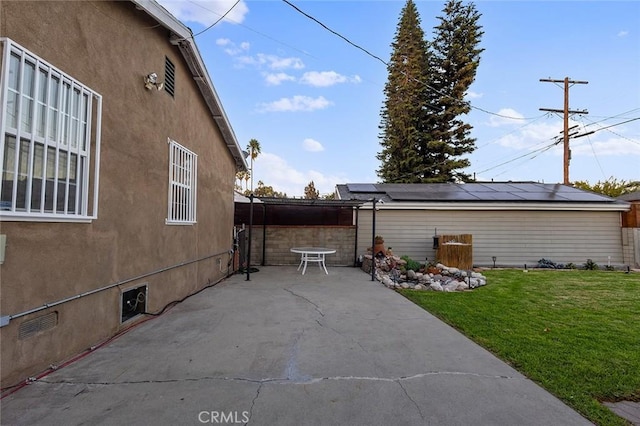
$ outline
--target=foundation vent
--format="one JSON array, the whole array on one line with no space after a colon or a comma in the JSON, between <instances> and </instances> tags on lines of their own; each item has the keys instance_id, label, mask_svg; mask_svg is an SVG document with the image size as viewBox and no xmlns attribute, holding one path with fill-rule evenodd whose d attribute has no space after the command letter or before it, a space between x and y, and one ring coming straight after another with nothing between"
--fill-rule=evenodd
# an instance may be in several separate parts
<instances>
[{"instance_id":1,"label":"foundation vent","mask_svg":"<svg viewBox=\"0 0 640 426\"><path fill-rule=\"evenodd\" d=\"M25 321L20 324L18 334L18 339L25 339L31 337L36 334L40 332L48 330L53 328L57 325L58 321L58 312L54 311Z\"/></svg>"},{"instance_id":2,"label":"foundation vent","mask_svg":"<svg viewBox=\"0 0 640 426\"><path fill-rule=\"evenodd\" d=\"M121 292L121 324L128 320L146 312L148 288L147 284Z\"/></svg>"}]
</instances>

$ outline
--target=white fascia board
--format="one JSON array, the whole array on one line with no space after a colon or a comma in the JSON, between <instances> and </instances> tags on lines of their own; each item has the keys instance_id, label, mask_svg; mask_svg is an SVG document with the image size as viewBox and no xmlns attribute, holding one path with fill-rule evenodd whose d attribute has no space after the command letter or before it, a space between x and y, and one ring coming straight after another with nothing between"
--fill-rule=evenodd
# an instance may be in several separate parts
<instances>
[{"instance_id":1,"label":"white fascia board","mask_svg":"<svg viewBox=\"0 0 640 426\"><path fill-rule=\"evenodd\" d=\"M192 33L190 29L158 3L154 0L130 0L135 4L137 9L142 10L154 19L160 24L182 38L192 37Z\"/></svg>"},{"instance_id":2,"label":"white fascia board","mask_svg":"<svg viewBox=\"0 0 640 426\"><path fill-rule=\"evenodd\" d=\"M218 96L212 81L193 38L192 31L154 0L131 0L137 8L144 11L162 25L173 33L170 39L171 43L178 46L204 98L229 150L236 161L236 165L239 170L248 170L249 168L239 143Z\"/></svg>"},{"instance_id":3,"label":"white fascia board","mask_svg":"<svg viewBox=\"0 0 640 426\"><path fill-rule=\"evenodd\" d=\"M529 202L515 203L509 203L499 202L495 203L441 202L419 203L399 203L385 202L384 204L376 203L376 210L428 210L473 211L619 211L621 212L630 210L630 204L614 203L616 204L592 203L533 203ZM372 209L372 203L362 204L361 209Z\"/></svg>"}]
</instances>

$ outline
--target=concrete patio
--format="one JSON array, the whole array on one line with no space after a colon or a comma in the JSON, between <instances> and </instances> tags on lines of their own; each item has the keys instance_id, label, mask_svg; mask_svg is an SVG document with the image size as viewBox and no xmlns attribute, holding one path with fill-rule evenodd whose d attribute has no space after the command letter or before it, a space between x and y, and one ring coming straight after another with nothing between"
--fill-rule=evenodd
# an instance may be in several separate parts
<instances>
[{"instance_id":1,"label":"concrete patio","mask_svg":"<svg viewBox=\"0 0 640 426\"><path fill-rule=\"evenodd\" d=\"M123 425L172 425L229 423L259 425L584 425L590 423L552 395L450 327L356 268L328 267L329 275L311 265L303 277L295 266L263 267L248 280L239 273L173 307L161 316L145 322L75 362L48 375L1 400L2 425Z\"/></svg>"}]
</instances>

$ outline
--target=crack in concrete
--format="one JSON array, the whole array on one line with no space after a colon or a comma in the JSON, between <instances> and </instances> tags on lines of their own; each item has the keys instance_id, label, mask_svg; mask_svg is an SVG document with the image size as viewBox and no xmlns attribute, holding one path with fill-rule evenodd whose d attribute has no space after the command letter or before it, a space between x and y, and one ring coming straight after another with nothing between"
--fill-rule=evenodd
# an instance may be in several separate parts
<instances>
[{"instance_id":1,"label":"crack in concrete","mask_svg":"<svg viewBox=\"0 0 640 426\"><path fill-rule=\"evenodd\" d=\"M215 377L209 376L193 378L172 379L160 380L149 380L114 382L75 382L63 380L59 381L54 381L42 379L31 384L51 384L86 385L105 385L139 384L193 382L209 380L220 381L235 381L259 384L261 386L265 384L285 384L304 385L320 383L324 381L370 381L398 383L408 380L413 380L433 376L447 375L458 376L470 376L482 378L516 380L527 380L523 377L517 377L502 375L493 375L468 372L446 371L432 371L430 372L420 373L408 376L392 377L350 376L333 376L314 378L304 378L296 380L291 377L270 378L256 379L241 377Z\"/></svg>"},{"instance_id":2,"label":"crack in concrete","mask_svg":"<svg viewBox=\"0 0 640 426\"><path fill-rule=\"evenodd\" d=\"M297 297L302 299L310 304L314 306L315 310L322 316L324 317L325 315L317 304L313 302L309 299L304 296L301 295L296 293L290 289L288 288L284 288L284 290Z\"/></svg>"},{"instance_id":3,"label":"crack in concrete","mask_svg":"<svg viewBox=\"0 0 640 426\"><path fill-rule=\"evenodd\" d=\"M317 323L322 327L327 328L335 333L340 336L356 344L363 352L368 353L368 350L362 346L362 344L357 340L349 336L326 324L323 324L320 320L316 320Z\"/></svg>"},{"instance_id":4,"label":"crack in concrete","mask_svg":"<svg viewBox=\"0 0 640 426\"><path fill-rule=\"evenodd\" d=\"M422 420L424 421L425 419L424 415L421 409L419 404L410 396L406 389L402 384L403 383L399 380L395 381L400 387L404 393L407 398L412 402L418 411Z\"/></svg>"},{"instance_id":5,"label":"crack in concrete","mask_svg":"<svg viewBox=\"0 0 640 426\"><path fill-rule=\"evenodd\" d=\"M256 394L252 400L251 405L249 409L249 417L248 421L243 425L248 425L251 420L253 414L253 410L257 399L258 399L261 390L264 383L260 383L256 391Z\"/></svg>"}]
</instances>

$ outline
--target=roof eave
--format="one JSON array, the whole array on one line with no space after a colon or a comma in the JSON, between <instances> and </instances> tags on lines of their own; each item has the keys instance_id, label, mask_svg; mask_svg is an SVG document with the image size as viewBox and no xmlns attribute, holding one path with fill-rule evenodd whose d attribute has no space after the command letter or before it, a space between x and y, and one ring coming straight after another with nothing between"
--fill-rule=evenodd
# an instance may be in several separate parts
<instances>
[{"instance_id":1,"label":"roof eave","mask_svg":"<svg viewBox=\"0 0 640 426\"><path fill-rule=\"evenodd\" d=\"M451 210L482 211L533 211L620 211L629 211L631 205L627 203L581 203L577 202L573 203L561 202L546 203L524 202L435 202L394 202L376 203L376 210ZM372 209L372 202L361 205L363 209Z\"/></svg>"},{"instance_id":2,"label":"roof eave","mask_svg":"<svg viewBox=\"0 0 640 426\"><path fill-rule=\"evenodd\" d=\"M170 42L178 47L210 111L215 122L220 130L226 145L234 159L237 170L248 170L248 165L237 139L224 110L196 44L194 43L192 31L154 0L131 0L138 9L142 10L164 27L171 32Z\"/></svg>"}]
</instances>

